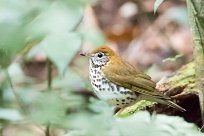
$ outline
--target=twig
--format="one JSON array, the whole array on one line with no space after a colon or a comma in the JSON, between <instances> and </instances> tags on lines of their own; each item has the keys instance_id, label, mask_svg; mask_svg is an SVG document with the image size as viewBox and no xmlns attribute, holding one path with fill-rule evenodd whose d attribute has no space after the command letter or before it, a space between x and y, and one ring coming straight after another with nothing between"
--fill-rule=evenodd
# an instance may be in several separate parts
<instances>
[{"instance_id":1,"label":"twig","mask_svg":"<svg viewBox=\"0 0 204 136\"><path fill-rule=\"evenodd\" d=\"M4 105L3 90L4 89L0 88L0 106L3 107Z\"/></svg>"},{"instance_id":2,"label":"twig","mask_svg":"<svg viewBox=\"0 0 204 136\"><path fill-rule=\"evenodd\" d=\"M52 88L52 63L48 58L47 63L47 69L48 67L47 72L47 77L48 81L47 86L47 91L50 91ZM50 133L50 128L51 124L49 122L46 127L45 134L45 136L51 136Z\"/></svg>"},{"instance_id":3,"label":"twig","mask_svg":"<svg viewBox=\"0 0 204 136\"><path fill-rule=\"evenodd\" d=\"M50 90L52 89L52 62L49 60L47 60L47 69L48 67L47 78L48 80L47 89Z\"/></svg>"},{"instance_id":4,"label":"twig","mask_svg":"<svg viewBox=\"0 0 204 136\"><path fill-rule=\"evenodd\" d=\"M46 125L45 135L47 136L51 136L50 133L50 123L48 123L47 127Z\"/></svg>"},{"instance_id":5,"label":"twig","mask_svg":"<svg viewBox=\"0 0 204 136\"><path fill-rule=\"evenodd\" d=\"M4 126L2 124L2 127L0 129L0 136L4 136L3 135Z\"/></svg>"},{"instance_id":6,"label":"twig","mask_svg":"<svg viewBox=\"0 0 204 136\"><path fill-rule=\"evenodd\" d=\"M27 111L23 104L23 102L19 95L17 93L15 89L11 78L9 74L8 70L6 70L6 74L10 85L12 91L18 104L20 108L24 114L27 114Z\"/></svg>"}]
</instances>

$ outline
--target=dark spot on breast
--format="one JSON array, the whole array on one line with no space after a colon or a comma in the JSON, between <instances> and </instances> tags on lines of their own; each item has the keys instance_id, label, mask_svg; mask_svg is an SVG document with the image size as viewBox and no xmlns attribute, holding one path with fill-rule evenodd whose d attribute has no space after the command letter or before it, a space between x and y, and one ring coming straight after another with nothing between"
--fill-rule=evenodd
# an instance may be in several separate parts
<instances>
[{"instance_id":1,"label":"dark spot on breast","mask_svg":"<svg viewBox=\"0 0 204 136\"><path fill-rule=\"evenodd\" d=\"M102 80L98 79L96 80L99 82Z\"/></svg>"},{"instance_id":2,"label":"dark spot on breast","mask_svg":"<svg viewBox=\"0 0 204 136\"><path fill-rule=\"evenodd\" d=\"M114 91L114 86L110 84L109 85L112 91Z\"/></svg>"},{"instance_id":3,"label":"dark spot on breast","mask_svg":"<svg viewBox=\"0 0 204 136\"><path fill-rule=\"evenodd\" d=\"M102 81L102 84L106 84L106 82L104 81Z\"/></svg>"},{"instance_id":4,"label":"dark spot on breast","mask_svg":"<svg viewBox=\"0 0 204 136\"><path fill-rule=\"evenodd\" d=\"M120 86L118 85L116 85L117 92L118 91L120 90Z\"/></svg>"},{"instance_id":5,"label":"dark spot on breast","mask_svg":"<svg viewBox=\"0 0 204 136\"><path fill-rule=\"evenodd\" d=\"M126 94L134 95L133 94L133 92L127 91L126 90Z\"/></svg>"},{"instance_id":6,"label":"dark spot on breast","mask_svg":"<svg viewBox=\"0 0 204 136\"><path fill-rule=\"evenodd\" d=\"M122 99L122 102L125 102L125 99Z\"/></svg>"},{"instance_id":7,"label":"dark spot on breast","mask_svg":"<svg viewBox=\"0 0 204 136\"><path fill-rule=\"evenodd\" d=\"M103 84L107 84L108 82L105 78L101 78Z\"/></svg>"}]
</instances>

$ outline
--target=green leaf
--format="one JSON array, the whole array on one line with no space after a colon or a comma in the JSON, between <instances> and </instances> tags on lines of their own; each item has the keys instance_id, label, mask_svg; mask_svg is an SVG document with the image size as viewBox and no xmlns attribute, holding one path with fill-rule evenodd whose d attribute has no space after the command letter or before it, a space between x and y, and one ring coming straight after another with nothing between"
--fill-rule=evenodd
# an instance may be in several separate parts
<instances>
[{"instance_id":1,"label":"green leaf","mask_svg":"<svg viewBox=\"0 0 204 136\"><path fill-rule=\"evenodd\" d=\"M64 75L62 79L62 77L58 77L53 80L53 87L58 88L62 88L62 87L73 91L74 90L76 91L77 90L85 88L85 84L83 79L82 81L82 77L73 70L69 68L68 69Z\"/></svg>"},{"instance_id":2,"label":"green leaf","mask_svg":"<svg viewBox=\"0 0 204 136\"><path fill-rule=\"evenodd\" d=\"M54 124L58 124L64 120L66 111L66 106L65 102L61 99L58 93L54 92L46 92L39 94L36 98L33 103L33 107L31 111L29 112L31 113L30 116L32 120L38 123L47 124L49 123Z\"/></svg>"},{"instance_id":3,"label":"green leaf","mask_svg":"<svg viewBox=\"0 0 204 136\"><path fill-rule=\"evenodd\" d=\"M95 29L93 28L81 27L79 31L79 32L82 36L85 41L89 43L90 43L96 47L100 46L105 44L106 41L104 36L101 31L95 28Z\"/></svg>"},{"instance_id":4,"label":"green leaf","mask_svg":"<svg viewBox=\"0 0 204 136\"><path fill-rule=\"evenodd\" d=\"M176 117L164 115L152 115L152 116L147 112L139 112L135 114L126 118L117 118L116 121L117 126L121 133L126 136L132 136L136 134L138 134L141 136L149 136L150 133L151 135L152 136L182 136L180 135L187 136L192 136L196 135L197 136L201 135L196 127L196 126L191 123L188 123L184 121L181 117Z\"/></svg>"},{"instance_id":5,"label":"green leaf","mask_svg":"<svg viewBox=\"0 0 204 136\"><path fill-rule=\"evenodd\" d=\"M71 0L63 0L64 3L68 6L72 6L72 7L80 5L84 5L85 7L85 5L93 2L97 0L73 0L75 1Z\"/></svg>"},{"instance_id":6,"label":"green leaf","mask_svg":"<svg viewBox=\"0 0 204 136\"><path fill-rule=\"evenodd\" d=\"M81 131L69 131L68 133L60 135L63 136L85 136L85 132Z\"/></svg>"},{"instance_id":7,"label":"green leaf","mask_svg":"<svg viewBox=\"0 0 204 136\"><path fill-rule=\"evenodd\" d=\"M44 11L39 14L31 23L28 27L31 37L39 37L49 35L47 34L66 32L73 30L80 21L82 19L83 13L83 6L77 5L79 6L72 7L64 5L62 2L58 1L59 2L54 2Z\"/></svg>"},{"instance_id":8,"label":"green leaf","mask_svg":"<svg viewBox=\"0 0 204 136\"><path fill-rule=\"evenodd\" d=\"M61 75L62 74L64 73L67 66L71 61L74 56L80 48L81 44L81 39L79 35L75 33L55 33L57 34L53 34L49 35L40 43L43 48L45 51L45 52L49 58L57 67Z\"/></svg>"},{"instance_id":9,"label":"green leaf","mask_svg":"<svg viewBox=\"0 0 204 136\"><path fill-rule=\"evenodd\" d=\"M79 130L81 130L81 135L86 136L98 136L96 135L100 134L100 136L110 136L109 131L112 126L112 125L116 125L114 124L112 124L111 116L108 117L103 115L104 114L94 114L86 113L80 112L82 113L75 114L69 117L68 120L69 125L68 125L70 129ZM97 123L97 128L96 126Z\"/></svg>"},{"instance_id":10,"label":"green leaf","mask_svg":"<svg viewBox=\"0 0 204 136\"><path fill-rule=\"evenodd\" d=\"M18 121L22 119L23 118L19 111L15 109L8 109L0 108L0 118L1 120L12 121Z\"/></svg>"},{"instance_id":11,"label":"green leaf","mask_svg":"<svg viewBox=\"0 0 204 136\"><path fill-rule=\"evenodd\" d=\"M1 67L6 68L11 62L14 57L25 45L25 39L26 37L24 29L22 25L23 25L23 21L21 19L21 15L18 11L10 9L1 9L0 12L0 36L1 34L0 39L0 66L3 66Z\"/></svg>"},{"instance_id":12,"label":"green leaf","mask_svg":"<svg viewBox=\"0 0 204 136\"><path fill-rule=\"evenodd\" d=\"M73 94L66 91L59 90L55 92L51 91L52 90L47 90L47 92L39 93L35 99L33 100L32 107L30 107L30 119L37 123L44 124L44 125L49 123L53 126L61 127L65 127L70 123L68 119L66 118L70 116L72 119L72 116L65 114L68 112L73 110L74 111L78 111L84 109L84 107L83 107L85 102L83 98L78 95Z\"/></svg>"},{"instance_id":13,"label":"green leaf","mask_svg":"<svg viewBox=\"0 0 204 136\"><path fill-rule=\"evenodd\" d=\"M158 8L164 1L165 0L156 0L154 4L154 12L155 14Z\"/></svg>"},{"instance_id":14,"label":"green leaf","mask_svg":"<svg viewBox=\"0 0 204 136\"><path fill-rule=\"evenodd\" d=\"M44 50L43 49L42 44L37 44L35 45L29 50L25 56L26 61L27 60L30 60L34 58L36 55L41 54L44 56L46 56L46 54Z\"/></svg>"}]
</instances>

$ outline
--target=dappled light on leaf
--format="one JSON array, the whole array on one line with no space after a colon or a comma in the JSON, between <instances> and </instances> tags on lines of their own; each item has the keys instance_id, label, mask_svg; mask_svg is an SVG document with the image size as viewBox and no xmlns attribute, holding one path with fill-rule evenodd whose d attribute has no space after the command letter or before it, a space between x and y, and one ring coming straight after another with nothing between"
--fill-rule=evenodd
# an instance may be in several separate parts
<instances>
[{"instance_id":1,"label":"dappled light on leaf","mask_svg":"<svg viewBox=\"0 0 204 136\"><path fill-rule=\"evenodd\" d=\"M40 43L48 57L58 68L59 71L61 75L64 73L67 66L69 64L73 57L79 49L81 45L81 39L79 35L75 33L62 33L60 34L53 34L48 36Z\"/></svg>"}]
</instances>

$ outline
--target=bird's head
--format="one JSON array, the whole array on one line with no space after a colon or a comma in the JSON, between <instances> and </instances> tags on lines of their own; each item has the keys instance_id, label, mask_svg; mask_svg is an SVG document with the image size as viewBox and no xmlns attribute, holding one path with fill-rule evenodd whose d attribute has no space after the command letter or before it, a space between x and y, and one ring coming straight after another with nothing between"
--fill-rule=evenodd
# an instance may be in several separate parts
<instances>
[{"instance_id":1,"label":"bird's head","mask_svg":"<svg viewBox=\"0 0 204 136\"><path fill-rule=\"evenodd\" d=\"M97 48L96 48L89 53L81 53L80 55L89 57L89 60L92 65L97 66L103 66L108 63L111 59L111 57L115 56L115 54L113 50L106 46L102 46Z\"/></svg>"}]
</instances>

